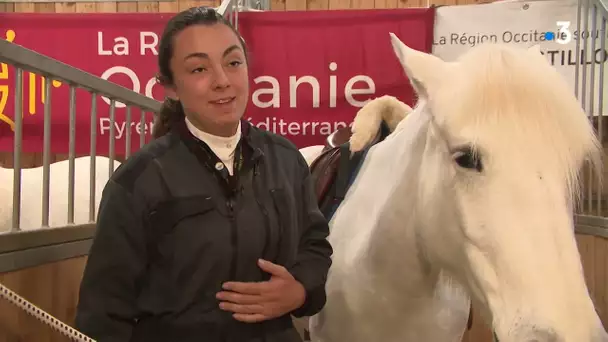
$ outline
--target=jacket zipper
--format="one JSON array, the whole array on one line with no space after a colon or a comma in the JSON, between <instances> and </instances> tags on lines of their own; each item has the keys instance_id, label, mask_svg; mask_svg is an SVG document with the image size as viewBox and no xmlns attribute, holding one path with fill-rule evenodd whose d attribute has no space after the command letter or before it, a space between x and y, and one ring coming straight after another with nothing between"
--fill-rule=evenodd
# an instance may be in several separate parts
<instances>
[{"instance_id":1,"label":"jacket zipper","mask_svg":"<svg viewBox=\"0 0 608 342\"><path fill-rule=\"evenodd\" d=\"M259 175L259 166L260 162L259 160L254 163L253 168L252 186L253 190L253 196L258 206L262 213L264 218L266 238L264 247L262 251L262 257L265 258L268 250L271 244L271 233L269 216L267 211L265 207L261 203L258 196L257 186L255 181L257 176ZM262 332L262 342L267 342L267 335L266 324L261 324L260 328ZM268 275L268 280L270 277Z\"/></svg>"},{"instance_id":2,"label":"jacket zipper","mask_svg":"<svg viewBox=\"0 0 608 342\"><path fill-rule=\"evenodd\" d=\"M270 221L268 212L262 204L259 199L257 187L255 183L256 176L260 175L259 174L259 162L255 162L253 169L253 179L252 183L253 191L254 198L259 208L263 215L265 225L265 234L266 232L265 244L262 252L262 256L265 257L267 253L267 250L271 244L271 236Z\"/></svg>"},{"instance_id":3,"label":"jacket zipper","mask_svg":"<svg viewBox=\"0 0 608 342\"><path fill-rule=\"evenodd\" d=\"M277 204L275 196L276 189L271 189L270 191L271 193L273 206L275 211L279 227L277 241L277 261L281 261L282 259L281 260L282 255L281 255L283 244L282 245L283 236L283 232L284 234L283 228L285 228L287 233L288 232L290 231L285 227L285 222L283 222L281 212L277 206Z\"/></svg>"},{"instance_id":4,"label":"jacket zipper","mask_svg":"<svg viewBox=\"0 0 608 342\"><path fill-rule=\"evenodd\" d=\"M232 280L236 279L237 265L238 257L239 257L238 253L237 234L237 227L236 218L234 212L234 208L235 202L234 195L230 195L227 200L228 214L231 226L231 236L232 258L230 268L230 279Z\"/></svg>"}]
</instances>

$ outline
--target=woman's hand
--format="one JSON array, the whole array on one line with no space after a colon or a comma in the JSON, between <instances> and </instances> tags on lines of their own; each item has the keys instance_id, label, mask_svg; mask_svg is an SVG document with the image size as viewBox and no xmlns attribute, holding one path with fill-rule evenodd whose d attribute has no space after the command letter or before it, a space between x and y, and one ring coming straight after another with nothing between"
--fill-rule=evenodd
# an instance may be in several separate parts
<instances>
[{"instance_id":1,"label":"woman's hand","mask_svg":"<svg viewBox=\"0 0 608 342\"><path fill-rule=\"evenodd\" d=\"M233 317L237 320L250 323L263 321L282 316L302 306L305 302L306 292L304 288L289 272L286 268L268 261L260 259L258 262L259 268L272 275L268 281L251 283L243 282L227 282L223 284L224 291L219 292L216 296L220 301L220 308L223 310L234 312Z\"/></svg>"}]
</instances>

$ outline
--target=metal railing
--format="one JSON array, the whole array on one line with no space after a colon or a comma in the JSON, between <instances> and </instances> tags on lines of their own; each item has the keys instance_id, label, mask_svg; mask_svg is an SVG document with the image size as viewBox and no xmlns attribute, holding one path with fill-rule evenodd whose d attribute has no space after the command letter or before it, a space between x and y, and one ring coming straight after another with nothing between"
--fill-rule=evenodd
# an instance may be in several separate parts
<instances>
[{"instance_id":1,"label":"metal railing","mask_svg":"<svg viewBox=\"0 0 608 342\"><path fill-rule=\"evenodd\" d=\"M221 4L218 8L218 12L222 13L224 17L230 20L233 26L238 30L238 18L239 12L262 11L270 10L270 0L223 0Z\"/></svg>"},{"instance_id":2,"label":"metal railing","mask_svg":"<svg viewBox=\"0 0 608 342\"><path fill-rule=\"evenodd\" d=\"M49 228L49 189L50 185L52 98L52 81L61 81L69 86L69 159L68 187L66 194L68 198L67 219L66 225L74 224L74 194L76 131L76 89L85 89L91 95L90 160L90 193L89 222L95 221L95 178L97 143L97 100L100 95L110 100L109 145L110 174L114 171L115 147L115 112L117 101L126 105L126 126L131 127L131 109L135 107L141 110L140 124L145 125L144 121L146 112L157 113L160 109L160 102L108 81L8 41L0 40L0 62L13 67L15 86L13 94L14 108L14 138L13 167L14 171L13 188L12 231L20 231L21 209L21 183L22 169L21 165L23 130L23 84L24 72L34 73L44 77L46 81L42 95L45 97L44 110L42 179L42 213L41 228ZM126 129L126 158L131 150L131 130ZM140 147L145 144L145 134L140 134Z\"/></svg>"},{"instance_id":3,"label":"metal railing","mask_svg":"<svg viewBox=\"0 0 608 342\"><path fill-rule=\"evenodd\" d=\"M82 255L86 249L94 232L97 207L100 195L95 183L102 183L104 179L96 179L98 141L97 132L101 125L98 121L98 99L103 96L109 105L108 142L108 178L113 173L116 156L116 112L124 103L125 127L137 124L144 128L146 114L159 112L161 103L151 98L11 42L0 40L0 62L4 70L10 71L14 89L10 87L11 95L7 102L14 104L12 112L7 114L13 121L14 140L13 161L12 211L10 227L2 227L0 221L0 255L8 256L26 249L32 253L39 247L45 246L45 255L53 255L52 259L67 252L58 253L50 247L72 243L70 255ZM42 157L41 221L39 227L22 227L22 209L23 153L23 114L26 103L23 99L24 91L24 77L26 73L41 76L45 82L41 94L44 103ZM67 206L50 209L51 205L51 182L52 157L51 122L53 115L53 99L57 97L51 86L55 80L69 86L69 104L66 109L69 113L68 162L69 171L60 177L67 177L66 189L61 191L67 198ZM75 169L76 151L76 135L77 117L82 117L82 112L77 113L76 102L91 104L85 115L90 115L90 148L88 154L90 161L88 196L88 220L75 222L75 174L83 171ZM269 0L224 0L217 9L238 28L238 13L244 11L261 11L269 8ZM32 266L33 260L47 259L38 255L31 257L20 257L0 258L0 271ZM125 150L121 155L128 159L131 152L132 131L125 128ZM51 224L49 217L58 211L67 211L67 219ZM132 109L140 111L139 123L131 121ZM139 132L139 148L146 143L146 134ZM85 94L77 93L77 89L84 89L90 97ZM42 229L51 227L59 229Z\"/></svg>"},{"instance_id":4,"label":"metal railing","mask_svg":"<svg viewBox=\"0 0 608 342\"><path fill-rule=\"evenodd\" d=\"M131 108L140 108L140 127L144 127L146 113L157 113L160 109L160 102L71 66L5 40L0 40L0 62L12 67L11 72L14 76L14 89L12 99L14 106L13 114L14 128L12 221L10 232L17 232L21 230L21 209L23 118L24 106L23 101L24 73L36 74L43 77L45 81L42 93L44 100L44 113L42 155L42 218L40 224L41 228L49 228L50 203L49 199L50 187L52 99L53 95L51 84L55 81L60 81L69 86L69 144L68 160L69 164L67 196L68 200L66 225L74 225L74 188L76 148L76 89L85 89L90 95L91 110L90 143L90 174L89 223L93 223L95 219L96 203L95 180L97 141L97 100L101 95L109 100L109 174L113 173L116 154L115 119L117 103L123 103L126 108L126 118L125 127L131 127ZM217 10L225 16L238 28L238 13L244 11L261 11L270 8L269 0L224 0ZM129 157L131 150L131 129L125 129L126 139L125 158ZM139 141L140 148L145 144L145 135L140 132ZM84 101L79 96L78 101Z\"/></svg>"},{"instance_id":5,"label":"metal railing","mask_svg":"<svg viewBox=\"0 0 608 342\"><path fill-rule=\"evenodd\" d=\"M593 125L605 151L608 146L606 131L608 122L604 118L608 110L608 106L605 102L604 96L605 90L605 66L607 58L606 45L607 38L606 23L608 16L608 0L578 0L576 32L577 32L575 54L575 79L574 83L575 93L582 105ZM577 214L598 217L608 217L608 193L604 187L603 176L595 174L589 167L583 176L584 184L584 191L582 201L577 209Z\"/></svg>"},{"instance_id":6,"label":"metal railing","mask_svg":"<svg viewBox=\"0 0 608 342\"><path fill-rule=\"evenodd\" d=\"M109 116L109 177L114 171L114 161L116 154L115 114L118 102L124 104L126 111L125 129L126 133L125 158L129 157L131 150L131 109L140 108L140 128L145 126L146 113L156 113L160 111L161 103L131 90L5 40L0 40L0 62L3 70L14 75L13 106L13 173L11 230L0 235L0 272L47 263L56 260L88 254L92 235L97 207L96 192L97 117L98 113L97 103L100 97L104 97L110 101ZM21 231L22 179L23 116L24 108L23 101L24 77L25 72L43 77L45 81L42 95L44 99L42 171L42 215L39 229L28 231ZM68 188L60 190L67 198L67 214L67 223L59 229L48 229L50 212L51 131L53 88L53 81L59 81L69 86L69 125L68 156L69 170L67 175L60 175L68 178ZM89 223L74 224L75 190L76 128L77 111L76 102L76 89L82 89L90 94L90 140ZM50 327L75 341L88 342L92 340L27 301L0 283L0 297L7 300ZM139 129L139 147L145 145L146 131ZM25 216L32 214L24 211Z\"/></svg>"}]
</instances>

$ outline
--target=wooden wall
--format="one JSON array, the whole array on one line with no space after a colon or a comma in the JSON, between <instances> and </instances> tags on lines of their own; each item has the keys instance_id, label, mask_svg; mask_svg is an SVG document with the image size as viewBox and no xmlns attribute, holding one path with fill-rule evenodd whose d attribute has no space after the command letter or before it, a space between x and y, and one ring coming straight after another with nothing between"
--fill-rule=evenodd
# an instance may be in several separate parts
<instances>
[{"instance_id":1,"label":"wooden wall","mask_svg":"<svg viewBox=\"0 0 608 342\"><path fill-rule=\"evenodd\" d=\"M78 298L79 287L87 257L79 257L7 273L0 273L0 283L54 317L69 325L73 326ZM68 342L69 340L59 333L52 329L24 311L0 297L0 342L19 342L24 341L47 342Z\"/></svg>"},{"instance_id":2,"label":"wooden wall","mask_svg":"<svg viewBox=\"0 0 608 342\"><path fill-rule=\"evenodd\" d=\"M6 286L20 295L63 322L73 326L77 302L79 286L87 257L80 257L8 273L0 274L0 283ZM608 330L608 239L584 235L577 235L577 241L584 267L585 277L591 294L604 325ZM4 300L0 299L0 342L34 341L39 342L67 342L68 340L23 311ZM462 342L492 342L491 332L479 318L474 316L473 328L466 333ZM295 322L301 332L306 325L306 320L299 319Z\"/></svg>"}]
</instances>

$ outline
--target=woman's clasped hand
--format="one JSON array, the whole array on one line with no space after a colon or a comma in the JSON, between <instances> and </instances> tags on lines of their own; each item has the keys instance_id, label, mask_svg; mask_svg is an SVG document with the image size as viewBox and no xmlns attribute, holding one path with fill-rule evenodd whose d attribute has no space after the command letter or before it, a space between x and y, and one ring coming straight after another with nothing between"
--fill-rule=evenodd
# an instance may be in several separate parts
<instances>
[{"instance_id":1,"label":"woman's clasped hand","mask_svg":"<svg viewBox=\"0 0 608 342\"><path fill-rule=\"evenodd\" d=\"M268 261L260 259L257 264L261 269L271 275L269 281L255 282L227 282L223 284L223 291L217 293L217 299L220 300L220 308L234 313L233 317L238 320L244 322L258 322L282 316L300 307L305 301L305 289L289 272L286 268Z\"/></svg>"}]
</instances>

